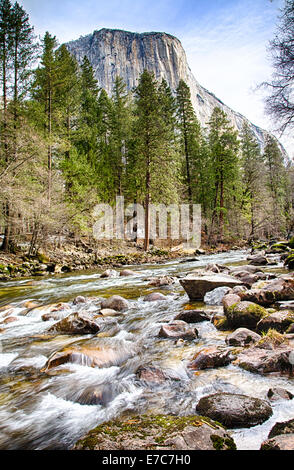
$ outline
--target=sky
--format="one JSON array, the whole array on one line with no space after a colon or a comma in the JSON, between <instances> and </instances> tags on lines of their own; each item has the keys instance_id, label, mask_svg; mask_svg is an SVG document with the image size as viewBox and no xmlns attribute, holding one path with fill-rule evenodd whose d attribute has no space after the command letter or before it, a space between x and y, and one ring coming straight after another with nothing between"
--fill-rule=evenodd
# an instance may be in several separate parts
<instances>
[{"instance_id":1,"label":"sky","mask_svg":"<svg viewBox=\"0 0 294 470\"><path fill-rule=\"evenodd\" d=\"M258 84L271 78L272 70L269 49L269 42L274 36L283 0L69 0L18 0L30 16L31 21L37 35L43 36L48 31L56 36L60 43L75 39L103 28L117 28L136 32L163 31L171 34L180 39L187 55L189 65L198 82L233 109L244 115L256 125L273 132L275 127L264 112L264 92L256 90ZM289 134L280 139L288 152L290 157L294 159L294 140Z\"/></svg>"}]
</instances>

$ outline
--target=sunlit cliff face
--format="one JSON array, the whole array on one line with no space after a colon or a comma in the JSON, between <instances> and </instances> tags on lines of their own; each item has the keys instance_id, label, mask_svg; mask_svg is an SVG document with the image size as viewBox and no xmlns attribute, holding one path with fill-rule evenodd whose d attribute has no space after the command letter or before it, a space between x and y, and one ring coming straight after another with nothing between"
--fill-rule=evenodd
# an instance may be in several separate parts
<instances>
[{"instance_id":1,"label":"sunlit cliff face","mask_svg":"<svg viewBox=\"0 0 294 470\"><path fill-rule=\"evenodd\" d=\"M86 55L94 69L99 85L111 94L116 76L122 77L130 91L137 86L140 75L144 69L154 72L156 79L165 79L173 91L175 91L181 78L190 86L192 101L196 114L202 125L206 126L215 105L221 107L228 115L234 126L240 131L247 118L232 110L211 93L204 88L197 82L190 69L187 61L186 54L179 40L173 36L165 33L154 32L144 33L135 33L119 30L103 29L78 39L67 44L68 49L76 58L80 65ZM266 132L252 124L252 128L262 148Z\"/></svg>"}]
</instances>

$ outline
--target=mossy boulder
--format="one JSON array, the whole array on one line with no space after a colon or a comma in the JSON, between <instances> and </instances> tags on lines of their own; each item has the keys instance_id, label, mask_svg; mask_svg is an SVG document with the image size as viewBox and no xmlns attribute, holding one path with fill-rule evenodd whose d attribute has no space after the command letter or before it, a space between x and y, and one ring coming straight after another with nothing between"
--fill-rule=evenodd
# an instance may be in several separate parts
<instances>
[{"instance_id":1,"label":"mossy boulder","mask_svg":"<svg viewBox=\"0 0 294 470\"><path fill-rule=\"evenodd\" d=\"M284 263L285 266L287 266L289 270L294 270L294 253L291 253L286 259Z\"/></svg>"},{"instance_id":2,"label":"mossy boulder","mask_svg":"<svg viewBox=\"0 0 294 470\"><path fill-rule=\"evenodd\" d=\"M181 417L166 415L145 415L132 417L122 420L118 419L100 425L91 431L83 438L76 443L73 450L173 450L236 450L236 446L230 435L220 424L209 419L198 416L191 416Z\"/></svg>"},{"instance_id":3,"label":"mossy boulder","mask_svg":"<svg viewBox=\"0 0 294 470\"><path fill-rule=\"evenodd\" d=\"M294 249L294 237L292 237L288 242L288 247L292 249Z\"/></svg>"},{"instance_id":4,"label":"mossy boulder","mask_svg":"<svg viewBox=\"0 0 294 470\"><path fill-rule=\"evenodd\" d=\"M271 328L281 333L286 332L289 327L294 323L294 312L282 311L278 312L278 311L268 315L260 320L257 325L257 331L261 333L262 332L268 332Z\"/></svg>"},{"instance_id":5,"label":"mossy boulder","mask_svg":"<svg viewBox=\"0 0 294 470\"><path fill-rule=\"evenodd\" d=\"M268 315L267 310L259 305L252 302L245 301L241 301L235 304L234 304L226 309L225 314L229 326L233 328L242 328L255 329L258 322L263 318Z\"/></svg>"}]
</instances>

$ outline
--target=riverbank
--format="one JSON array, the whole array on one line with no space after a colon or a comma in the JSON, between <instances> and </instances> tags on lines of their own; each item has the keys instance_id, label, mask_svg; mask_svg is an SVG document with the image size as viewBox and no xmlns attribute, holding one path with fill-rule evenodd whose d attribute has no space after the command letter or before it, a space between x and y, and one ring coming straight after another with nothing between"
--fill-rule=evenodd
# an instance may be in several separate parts
<instances>
[{"instance_id":1,"label":"riverbank","mask_svg":"<svg viewBox=\"0 0 294 470\"><path fill-rule=\"evenodd\" d=\"M42 277L53 274L67 273L98 268L101 269L114 268L118 268L129 265L154 264L165 262L170 260L188 257L194 259L199 254L211 254L224 253L232 249L237 250L244 247L243 245L233 247L228 244L220 244L217 248L213 247L205 246L200 250L187 250L181 245L171 248L159 248L154 246L146 253L141 246L135 243L117 242L101 243L98 248L92 245L80 241L79 243L72 243L68 242L60 247L52 246L48 246L45 248L40 248L35 256L30 257L23 251L13 254L0 253L0 281L7 281L15 278L38 277Z\"/></svg>"}]
</instances>

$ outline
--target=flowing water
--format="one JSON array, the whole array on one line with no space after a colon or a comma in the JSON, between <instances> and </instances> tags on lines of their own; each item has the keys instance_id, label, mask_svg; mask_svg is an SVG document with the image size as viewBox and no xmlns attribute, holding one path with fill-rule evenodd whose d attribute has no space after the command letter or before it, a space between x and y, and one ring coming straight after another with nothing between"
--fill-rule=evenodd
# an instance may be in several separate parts
<instances>
[{"instance_id":1,"label":"flowing water","mask_svg":"<svg viewBox=\"0 0 294 470\"><path fill-rule=\"evenodd\" d=\"M178 282L166 289L148 286L148 278L166 275L180 277L192 270L210 263L229 264L245 264L246 252L235 251L227 253L200 257L199 261L185 262L178 260L159 265L146 265L130 267L139 274L133 277L100 279L100 272L94 271L54 276L39 280L24 279L0 284L0 322L8 315L18 318L16 322L0 326L3 330L0 336L0 449L69 449L81 437L98 424L125 414L153 413L183 415L195 414L196 405L202 396L221 391L244 393L251 396L265 398L269 387L282 386L294 394L293 378L285 377L264 377L244 371L234 365L195 373L186 367L195 353L205 345L223 345L226 334L218 331L209 321L198 324L199 338L193 341L177 341L159 338L160 325L171 320L191 303ZM58 302L68 302L73 313L79 309L97 311L100 297L109 297L113 295L121 295L130 301L130 310L118 317L109 329L96 335L70 336L48 334L48 330L55 322L41 321L47 305ZM115 350L115 359L101 368L92 368L84 361L62 365L45 373L41 370L54 352L74 346ZM274 413L271 419L262 425L232 432L238 449L259 449L261 442L266 439L269 431L276 422L294 418L294 402L282 401L273 405ZM141 366L158 367L166 372L171 379L161 384L149 385L136 377L136 371ZM164 302L144 302L142 297L151 292L163 292L169 299ZM72 300L79 294L90 298L86 304L74 305ZM42 308L27 311L27 301L40 303ZM194 307L204 306L195 302ZM92 399L98 395L98 402Z\"/></svg>"}]
</instances>

